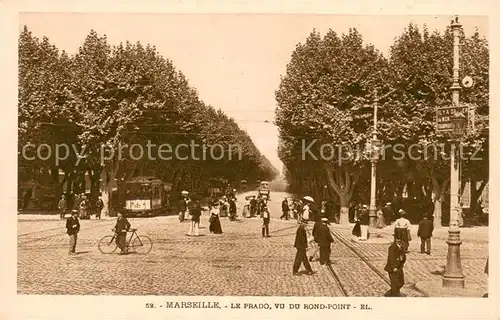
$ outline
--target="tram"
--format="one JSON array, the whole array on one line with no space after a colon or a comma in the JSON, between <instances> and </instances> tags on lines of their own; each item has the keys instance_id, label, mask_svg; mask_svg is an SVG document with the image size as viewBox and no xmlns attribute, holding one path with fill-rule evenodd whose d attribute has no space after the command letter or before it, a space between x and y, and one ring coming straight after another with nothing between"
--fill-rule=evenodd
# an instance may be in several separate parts
<instances>
[{"instance_id":1,"label":"tram","mask_svg":"<svg viewBox=\"0 0 500 320\"><path fill-rule=\"evenodd\" d=\"M164 190L164 184L159 178L143 176L141 177L136 177L126 182L125 195L125 206L124 210L128 217L151 217L161 212L163 208Z\"/></svg>"}]
</instances>

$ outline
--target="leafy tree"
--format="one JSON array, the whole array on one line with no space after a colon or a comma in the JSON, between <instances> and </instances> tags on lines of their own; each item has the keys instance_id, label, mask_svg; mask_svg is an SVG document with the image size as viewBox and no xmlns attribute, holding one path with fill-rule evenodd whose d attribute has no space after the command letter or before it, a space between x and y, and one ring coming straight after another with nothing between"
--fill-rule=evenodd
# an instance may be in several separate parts
<instances>
[{"instance_id":1,"label":"leafy tree","mask_svg":"<svg viewBox=\"0 0 500 320\"><path fill-rule=\"evenodd\" d=\"M391 110L394 119L398 124L398 139L392 142L407 145L420 144L420 157L414 154L410 159L417 159L418 174L424 177L432 191L432 200L434 204L434 219L437 226L441 225L441 207L449 186L449 157L442 157L449 154L449 136L436 132L435 123L436 108L450 106L451 102L450 88L452 83L453 49L453 37L448 27L442 35L436 31L430 34L425 27L422 31L410 23L391 48L389 61L396 94L396 109ZM461 76L471 75L477 83L473 89L464 91L460 102L476 105L479 117L487 117L488 111L488 51L486 42L476 32L473 36L464 40L461 52ZM465 153L471 153L473 149L480 149L483 161L464 161L466 176L487 180L487 139L488 131L487 122L478 121L475 130L469 130L463 141Z\"/></svg>"},{"instance_id":2,"label":"leafy tree","mask_svg":"<svg viewBox=\"0 0 500 320\"><path fill-rule=\"evenodd\" d=\"M353 28L347 34L339 36L331 29L322 39L316 31L312 32L304 44L297 45L287 69L286 75L282 79L276 97L279 106L276 111L276 119L282 142L280 156L290 172L301 166L306 176L315 171L315 179L321 180L321 176L325 177L329 187L339 197L341 209L340 216L340 224L348 223L348 206L359 178L366 163L366 143L371 137L371 119L374 102L385 106L391 91L384 78L388 63L372 45L363 45L362 36ZM321 184L317 182L310 186L308 191L323 189ZM306 160L305 149L311 150L313 155ZM318 172L317 167L322 167L322 172Z\"/></svg>"}]
</instances>

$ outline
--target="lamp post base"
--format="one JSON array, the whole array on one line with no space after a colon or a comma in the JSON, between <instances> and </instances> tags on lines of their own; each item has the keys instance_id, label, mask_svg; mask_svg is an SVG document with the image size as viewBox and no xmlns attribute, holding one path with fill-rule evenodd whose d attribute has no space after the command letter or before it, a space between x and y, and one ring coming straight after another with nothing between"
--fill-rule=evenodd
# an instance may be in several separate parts
<instances>
[{"instance_id":1,"label":"lamp post base","mask_svg":"<svg viewBox=\"0 0 500 320\"><path fill-rule=\"evenodd\" d=\"M444 273L442 282L444 288L464 288L465 284L464 277L461 266L460 250L460 246L462 242L460 239L460 230L457 223L452 223L448 232L449 233L448 242L447 240L448 247L447 264L445 273Z\"/></svg>"},{"instance_id":2,"label":"lamp post base","mask_svg":"<svg viewBox=\"0 0 500 320\"><path fill-rule=\"evenodd\" d=\"M462 278L451 278L443 277L442 282L444 288L465 288L465 280L462 276Z\"/></svg>"},{"instance_id":3,"label":"lamp post base","mask_svg":"<svg viewBox=\"0 0 500 320\"><path fill-rule=\"evenodd\" d=\"M376 230L376 223L377 219L376 212L376 207L375 209L373 205L369 213L369 222L368 235L368 239L372 238L376 238L378 236L378 232Z\"/></svg>"}]
</instances>

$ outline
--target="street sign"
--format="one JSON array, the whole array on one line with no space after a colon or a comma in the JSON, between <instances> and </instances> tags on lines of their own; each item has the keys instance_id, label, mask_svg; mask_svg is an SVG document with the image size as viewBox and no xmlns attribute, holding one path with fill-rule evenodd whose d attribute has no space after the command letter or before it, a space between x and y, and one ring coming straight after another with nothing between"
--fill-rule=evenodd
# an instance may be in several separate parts
<instances>
[{"instance_id":1,"label":"street sign","mask_svg":"<svg viewBox=\"0 0 500 320\"><path fill-rule=\"evenodd\" d=\"M449 132L453 131L452 116L460 112L466 115L468 114L467 110L467 106L462 106L460 107L444 107L436 109L436 130L439 132Z\"/></svg>"}]
</instances>

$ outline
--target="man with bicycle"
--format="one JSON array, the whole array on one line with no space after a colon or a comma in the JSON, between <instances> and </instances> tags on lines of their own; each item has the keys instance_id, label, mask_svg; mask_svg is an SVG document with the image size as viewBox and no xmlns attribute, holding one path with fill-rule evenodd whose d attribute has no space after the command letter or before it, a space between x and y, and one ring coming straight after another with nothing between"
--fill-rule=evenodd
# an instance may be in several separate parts
<instances>
[{"instance_id":1,"label":"man with bicycle","mask_svg":"<svg viewBox=\"0 0 500 320\"><path fill-rule=\"evenodd\" d=\"M116 234L116 243L119 248L122 251L118 254L122 254L121 255L126 253L126 235L128 230L130 229L131 225L122 212L118 212L117 214L118 216L116 224L113 230Z\"/></svg>"}]
</instances>

